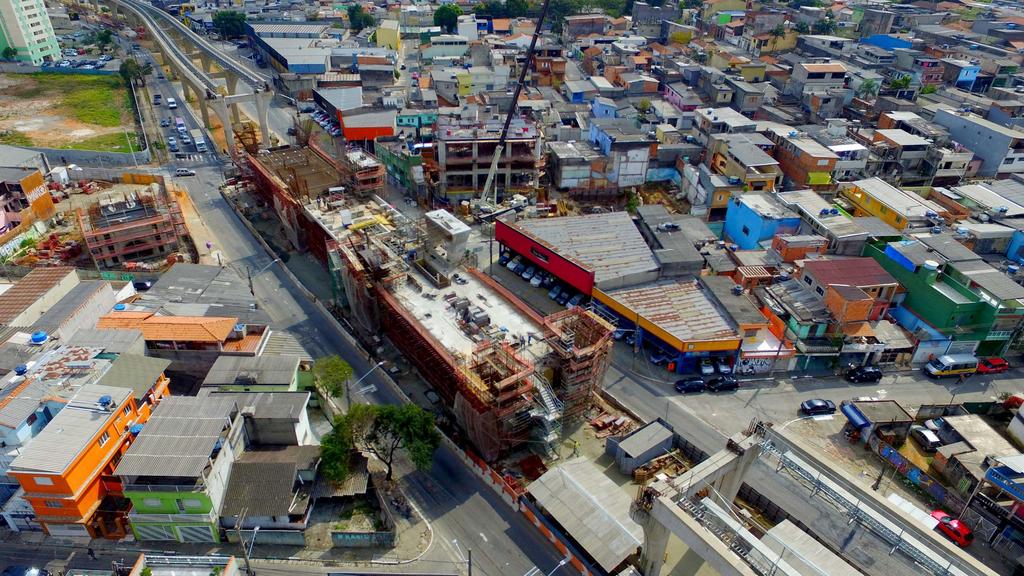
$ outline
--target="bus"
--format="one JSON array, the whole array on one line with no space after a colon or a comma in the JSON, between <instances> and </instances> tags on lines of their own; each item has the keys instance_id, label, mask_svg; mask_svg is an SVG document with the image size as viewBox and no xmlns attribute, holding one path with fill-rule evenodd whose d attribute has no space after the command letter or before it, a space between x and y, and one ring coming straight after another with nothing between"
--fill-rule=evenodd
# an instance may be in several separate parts
<instances>
[{"instance_id":1,"label":"bus","mask_svg":"<svg viewBox=\"0 0 1024 576\"><path fill-rule=\"evenodd\" d=\"M191 130L190 133L192 137L193 144L195 145L197 152L204 153L208 151L204 136L201 129L197 128Z\"/></svg>"},{"instance_id":2,"label":"bus","mask_svg":"<svg viewBox=\"0 0 1024 576\"><path fill-rule=\"evenodd\" d=\"M976 372L978 365L978 361L975 356L967 354L955 354L953 355L945 355L934 358L925 365L922 370L925 374L931 377L936 378L956 376L967 376Z\"/></svg>"},{"instance_id":3,"label":"bus","mask_svg":"<svg viewBox=\"0 0 1024 576\"><path fill-rule=\"evenodd\" d=\"M182 117L175 117L175 123L176 129L180 136L184 136L188 134L188 130L184 121Z\"/></svg>"}]
</instances>

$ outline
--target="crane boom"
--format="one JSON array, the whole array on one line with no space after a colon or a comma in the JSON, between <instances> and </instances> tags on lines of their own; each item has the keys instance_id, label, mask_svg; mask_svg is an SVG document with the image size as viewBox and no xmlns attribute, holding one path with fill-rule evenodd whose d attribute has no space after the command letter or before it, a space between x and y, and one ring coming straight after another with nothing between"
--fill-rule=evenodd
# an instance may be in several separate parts
<instances>
[{"instance_id":1,"label":"crane boom","mask_svg":"<svg viewBox=\"0 0 1024 576\"><path fill-rule=\"evenodd\" d=\"M500 158L506 144L509 127L516 110L519 97L525 82L525 76L532 63L533 56L538 38L539 38L549 5L549 0L543 0L537 23L528 48L524 65L520 71L509 107L499 138L481 196L482 203L493 207L497 205L497 189L494 183ZM492 197L492 187L494 192Z\"/></svg>"}]
</instances>

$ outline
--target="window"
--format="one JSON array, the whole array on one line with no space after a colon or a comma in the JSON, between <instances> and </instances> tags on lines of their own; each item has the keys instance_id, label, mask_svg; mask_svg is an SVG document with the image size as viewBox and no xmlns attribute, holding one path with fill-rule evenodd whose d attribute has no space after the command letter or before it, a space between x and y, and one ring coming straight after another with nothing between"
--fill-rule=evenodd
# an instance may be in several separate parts
<instances>
[{"instance_id":1,"label":"window","mask_svg":"<svg viewBox=\"0 0 1024 576\"><path fill-rule=\"evenodd\" d=\"M47 508L63 508L63 504L61 501L53 500L46 500L45 503Z\"/></svg>"},{"instance_id":2,"label":"window","mask_svg":"<svg viewBox=\"0 0 1024 576\"><path fill-rule=\"evenodd\" d=\"M108 432L104 432L100 437L98 443L100 447L104 446L109 440L110 436Z\"/></svg>"},{"instance_id":3,"label":"window","mask_svg":"<svg viewBox=\"0 0 1024 576\"><path fill-rule=\"evenodd\" d=\"M43 486L53 486L53 480L48 477L33 477L33 480L36 485Z\"/></svg>"}]
</instances>

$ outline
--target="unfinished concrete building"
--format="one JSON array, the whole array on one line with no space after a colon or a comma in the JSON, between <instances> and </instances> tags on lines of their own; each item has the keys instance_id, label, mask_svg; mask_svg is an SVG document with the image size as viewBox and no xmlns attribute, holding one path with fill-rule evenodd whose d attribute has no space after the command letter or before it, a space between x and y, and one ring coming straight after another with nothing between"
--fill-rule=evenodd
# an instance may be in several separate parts
<instances>
[{"instance_id":1,"label":"unfinished concrete building","mask_svg":"<svg viewBox=\"0 0 1024 576\"><path fill-rule=\"evenodd\" d=\"M77 219L87 249L99 268L114 269L132 268L137 266L159 268L167 264L170 258L176 261L179 251L186 250L183 241L189 235L179 206L158 183L154 183L147 186L118 185L124 188L121 192L102 196L86 209L77 208Z\"/></svg>"},{"instance_id":2,"label":"unfinished concrete building","mask_svg":"<svg viewBox=\"0 0 1024 576\"><path fill-rule=\"evenodd\" d=\"M592 405L594 395L600 385L608 364L614 326L593 312L579 307L570 309L544 317L544 337L553 352L548 361L554 370L553 385L563 404L563 418L566 423L576 422L585 417L586 410Z\"/></svg>"},{"instance_id":3,"label":"unfinished concrete building","mask_svg":"<svg viewBox=\"0 0 1024 576\"><path fill-rule=\"evenodd\" d=\"M557 441L561 426L561 404L541 376L536 373L534 365L523 358L506 342L486 341L477 346L456 370L458 388L453 409L466 434L485 458L489 460L519 447L533 438L543 446L551 446Z\"/></svg>"}]
</instances>

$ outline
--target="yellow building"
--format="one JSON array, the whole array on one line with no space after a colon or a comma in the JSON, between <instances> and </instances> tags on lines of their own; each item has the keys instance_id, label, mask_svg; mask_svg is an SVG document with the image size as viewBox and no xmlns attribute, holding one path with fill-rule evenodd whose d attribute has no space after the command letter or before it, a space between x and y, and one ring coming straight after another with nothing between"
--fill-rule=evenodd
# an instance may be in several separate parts
<instances>
[{"instance_id":1,"label":"yellow building","mask_svg":"<svg viewBox=\"0 0 1024 576\"><path fill-rule=\"evenodd\" d=\"M376 31L376 43L378 47L385 47L396 51L400 51L400 28L398 20L383 20L380 24Z\"/></svg>"},{"instance_id":2,"label":"yellow building","mask_svg":"<svg viewBox=\"0 0 1024 576\"><path fill-rule=\"evenodd\" d=\"M856 181L848 184L840 191L840 195L854 206L854 216L874 216L898 230L910 228L929 228L939 219L949 221L951 215L945 208L912 192L898 189L879 178L875 177Z\"/></svg>"}]
</instances>

